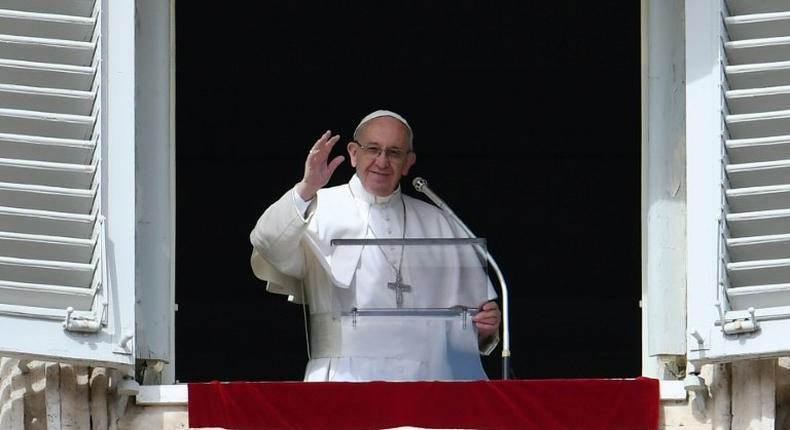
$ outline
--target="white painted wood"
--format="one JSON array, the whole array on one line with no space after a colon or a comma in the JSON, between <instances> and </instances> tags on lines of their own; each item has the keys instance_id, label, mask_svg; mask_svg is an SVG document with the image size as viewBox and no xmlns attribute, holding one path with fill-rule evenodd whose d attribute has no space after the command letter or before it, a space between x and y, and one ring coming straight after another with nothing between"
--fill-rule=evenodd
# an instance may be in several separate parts
<instances>
[{"instance_id":1,"label":"white painted wood","mask_svg":"<svg viewBox=\"0 0 790 430\"><path fill-rule=\"evenodd\" d=\"M717 292L719 251L717 246L719 239L718 220L721 214L721 167L722 135L721 122L722 98L719 78L721 74L720 39L721 2L713 0L685 2L686 80L686 131L687 219L687 306L688 310L687 329L689 333L698 333L703 340L701 344L690 338L687 343L689 360L699 368L702 361L708 357L712 330L718 315L712 305L716 300Z\"/></svg>"},{"instance_id":2,"label":"white painted wood","mask_svg":"<svg viewBox=\"0 0 790 430\"><path fill-rule=\"evenodd\" d=\"M110 36L102 47L102 56L107 59L103 66L106 70L102 73L103 83L101 129L107 144L101 148L104 167L101 178L104 190L101 196L101 204L106 218L112 221L107 224L107 240L114 244L108 257L112 262L108 276L109 287L114 293L116 307L111 310L109 321L113 321L114 339L115 345L130 336L134 339L127 343L129 347L126 362L133 366L136 352L135 325L135 287L137 283L136 236L136 157L135 144L136 140L135 117L135 2L131 0L102 0L104 24L115 37Z\"/></svg>"},{"instance_id":3,"label":"white painted wood","mask_svg":"<svg viewBox=\"0 0 790 430\"><path fill-rule=\"evenodd\" d=\"M174 385L142 385L139 392L135 398L135 403L140 406L186 405L188 402L188 386L185 384L178 384ZM673 392L671 387L667 387L667 394L671 396Z\"/></svg>"},{"instance_id":4,"label":"white painted wood","mask_svg":"<svg viewBox=\"0 0 790 430\"><path fill-rule=\"evenodd\" d=\"M174 83L171 79L171 71L175 66L169 41L175 34L171 24L171 2L159 0L137 0L139 34L137 45L138 54L135 71L137 81L146 83L138 88L136 101L137 161L138 174L137 179L137 264L139 276L136 289L138 323L136 331L137 335L138 355L147 359L165 361L172 370L174 345L175 259L174 247L175 239L175 161L174 138L170 135L175 126L171 96L174 90Z\"/></svg>"},{"instance_id":5,"label":"white painted wood","mask_svg":"<svg viewBox=\"0 0 790 430\"><path fill-rule=\"evenodd\" d=\"M732 363L732 428L737 429L762 430L774 430L775 412L775 378L776 360L770 359L755 361L736 361Z\"/></svg>"},{"instance_id":6,"label":"white painted wood","mask_svg":"<svg viewBox=\"0 0 790 430\"><path fill-rule=\"evenodd\" d=\"M135 108L134 71L135 5L133 0L102 2L75 0L50 1L28 0L0 0L0 23L14 23L0 28L0 215L0 322L12 335L0 337L0 355L129 369L134 363L134 342L121 342L134 336L135 234ZM105 242L114 244L108 253L104 246Z\"/></svg>"},{"instance_id":7,"label":"white painted wood","mask_svg":"<svg viewBox=\"0 0 790 430\"><path fill-rule=\"evenodd\" d=\"M692 107L687 112L687 123L709 120L688 128L689 148L697 138L696 147L688 151L695 161L687 163L689 179L689 257L698 263L689 263L689 327L703 341L689 346L689 358L696 367L705 363L757 357L770 357L790 353L790 339L785 334L790 328L787 309L790 304L790 189L790 56L790 3L728 1L723 4L712 0L707 5L687 6L687 30L687 60L695 63L695 69L687 68L687 74L699 73L699 82L706 82L706 92L695 90L696 81L690 75L686 101L721 117L723 121L700 116ZM702 193L710 193L718 202L705 197ZM711 236L710 228L721 230ZM700 167L708 169L702 177ZM697 269L697 264L709 266ZM723 16L723 25L717 20Z\"/></svg>"},{"instance_id":8,"label":"white painted wood","mask_svg":"<svg viewBox=\"0 0 790 430\"><path fill-rule=\"evenodd\" d=\"M677 72L684 70L683 45L683 1L649 2L648 25L649 51L647 57L647 128L643 148L646 152L642 169L644 189L644 215L643 228L646 241L645 255L646 273L642 306L645 313L647 326L643 332L647 339L647 359L654 359L659 355L683 355L686 349L685 304L686 287L685 210L686 193L685 182L685 129L684 125L685 105L683 73Z\"/></svg>"}]
</instances>

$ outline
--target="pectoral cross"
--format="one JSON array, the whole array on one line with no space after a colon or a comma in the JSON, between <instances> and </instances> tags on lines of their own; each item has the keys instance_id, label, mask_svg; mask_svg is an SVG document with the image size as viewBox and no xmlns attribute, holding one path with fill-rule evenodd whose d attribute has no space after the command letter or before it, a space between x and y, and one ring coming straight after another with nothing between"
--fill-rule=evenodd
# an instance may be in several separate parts
<instances>
[{"instance_id":1,"label":"pectoral cross","mask_svg":"<svg viewBox=\"0 0 790 430\"><path fill-rule=\"evenodd\" d=\"M399 309L403 307L403 293L411 291L411 286L407 284L403 283L400 274L397 274L395 282L391 282L387 284L387 288L394 290L396 295L396 305Z\"/></svg>"}]
</instances>

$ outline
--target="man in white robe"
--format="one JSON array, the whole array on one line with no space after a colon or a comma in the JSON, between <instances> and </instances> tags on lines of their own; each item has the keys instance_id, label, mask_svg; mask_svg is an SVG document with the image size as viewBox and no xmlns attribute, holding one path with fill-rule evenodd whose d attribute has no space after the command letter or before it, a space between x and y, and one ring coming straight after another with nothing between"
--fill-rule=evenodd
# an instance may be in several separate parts
<instances>
[{"instance_id":1,"label":"man in white robe","mask_svg":"<svg viewBox=\"0 0 790 430\"><path fill-rule=\"evenodd\" d=\"M399 183L417 159L412 146L412 130L404 118L394 112L379 110L363 118L346 148L356 173L346 185L324 188L344 156L329 160L330 151L340 138L328 131L317 140L306 159L304 178L264 212L251 234L253 271L260 279L268 281L267 291L289 295L291 300L308 305L310 312L310 357L305 374L305 381L429 380L486 379L478 354L488 354L496 346L501 315L488 279L479 279L481 302L469 328L459 322L436 319L405 319L393 321L392 317L367 317L358 320L347 315L352 308L377 308L397 305L406 308L421 305L414 290L398 290L401 285L412 284L419 276L413 273L404 246L332 246L333 239L465 238L456 225L436 207L400 193ZM458 306L459 294L452 293L432 305L442 307ZM456 274L442 278L461 280L465 275Z\"/></svg>"}]
</instances>

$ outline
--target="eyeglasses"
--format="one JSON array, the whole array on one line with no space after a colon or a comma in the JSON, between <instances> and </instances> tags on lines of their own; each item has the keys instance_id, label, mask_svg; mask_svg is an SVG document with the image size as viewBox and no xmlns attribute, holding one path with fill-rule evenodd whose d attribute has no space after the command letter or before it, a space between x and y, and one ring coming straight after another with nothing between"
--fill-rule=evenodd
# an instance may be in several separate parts
<instances>
[{"instance_id":1,"label":"eyeglasses","mask_svg":"<svg viewBox=\"0 0 790 430\"><path fill-rule=\"evenodd\" d=\"M374 145L363 145L358 142L355 142L359 147L363 155L368 158L378 158L383 152L388 160L392 162L403 162L410 151L406 151L398 148L389 148L383 149Z\"/></svg>"}]
</instances>

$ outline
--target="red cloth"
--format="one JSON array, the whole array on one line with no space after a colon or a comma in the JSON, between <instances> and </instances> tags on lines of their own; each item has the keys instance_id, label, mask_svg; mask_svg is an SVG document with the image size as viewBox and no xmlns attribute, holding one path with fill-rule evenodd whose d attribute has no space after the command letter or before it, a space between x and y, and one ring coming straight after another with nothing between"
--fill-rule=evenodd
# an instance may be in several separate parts
<instances>
[{"instance_id":1,"label":"red cloth","mask_svg":"<svg viewBox=\"0 0 790 430\"><path fill-rule=\"evenodd\" d=\"M635 379L504 380L449 382L234 382L190 383L188 404L189 424L191 428L216 427L235 429L365 430L409 426L428 428L544 430L657 430L659 426L659 382L654 379L640 377Z\"/></svg>"}]
</instances>

